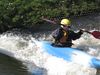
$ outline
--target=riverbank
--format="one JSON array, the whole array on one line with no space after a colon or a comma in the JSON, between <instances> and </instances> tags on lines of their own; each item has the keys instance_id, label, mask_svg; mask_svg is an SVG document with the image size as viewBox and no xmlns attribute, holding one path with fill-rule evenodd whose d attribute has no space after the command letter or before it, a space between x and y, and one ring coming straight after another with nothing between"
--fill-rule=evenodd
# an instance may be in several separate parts
<instances>
[{"instance_id":1,"label":"riverbank","mask_svg":"<svg viewBox=\"0 0 100 75\"><path fill-rule=\"evenodd\" d=\"M95 30L100 30L100 13L92 13L94 14L79 16L72 16L70 17L72 28L72 29L76 30L83 29L92 30L97 29ZM45 21L43 22L42 22L33 27L29 28L17 27L19 28L15 27L10 29L4 28L4 30L0 31L0 33L2 33L10 30L17 29L15 28L22 30L26 30L32 32L32 33L44 31L50 31L54 30L61 25L54 25ZM60 24L60 19L59 22Z\"/></svg>"}]
</instances>

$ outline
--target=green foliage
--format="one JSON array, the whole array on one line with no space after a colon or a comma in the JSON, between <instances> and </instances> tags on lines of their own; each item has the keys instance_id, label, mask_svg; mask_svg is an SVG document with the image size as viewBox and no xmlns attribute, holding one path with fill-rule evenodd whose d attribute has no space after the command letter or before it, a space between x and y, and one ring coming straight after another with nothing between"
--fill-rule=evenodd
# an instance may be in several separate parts
<instances>
[{"instance_id":1,"label":"green foliage","mask_svg":"<svg viewBox=\"0 0 100 75\"><path fill-rule=\"evenodd\" d=\"M43 17L54 18L59 17L61 18L66 17L70 15L82 15L82 14L91 12L95 10L99 10L100 8L100 1L98 0L0 0L0 29L2 30L4 30L2 29L6 27L6 28L21 27L33 27L42 22L41 18Z\"/></svg>"}]
</instances>

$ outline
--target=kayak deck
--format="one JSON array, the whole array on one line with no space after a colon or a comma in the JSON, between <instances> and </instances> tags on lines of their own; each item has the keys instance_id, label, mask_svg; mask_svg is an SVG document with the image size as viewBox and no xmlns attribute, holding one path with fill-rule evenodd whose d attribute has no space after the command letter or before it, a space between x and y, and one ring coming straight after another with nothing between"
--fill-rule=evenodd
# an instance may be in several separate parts
<instances>
[{"instance_id":1,"label":"kayak deck","mask_svg":"<svg viewBox=\"0 0 100 75\"><path fill-rule=\"evenodd\" d=\"M75 48L66 47L62 48L64 47L53 47L50 42L46 41L42 41L41 44L42 42L42 47L45 49L43 50L50 54L59 58L61 58L65 60L70 62L74 62L79 64L92 67L96 68L100 68L100 60L96 59L96 57L90 55L80 50Z\"/></svg>"}]
</instances>

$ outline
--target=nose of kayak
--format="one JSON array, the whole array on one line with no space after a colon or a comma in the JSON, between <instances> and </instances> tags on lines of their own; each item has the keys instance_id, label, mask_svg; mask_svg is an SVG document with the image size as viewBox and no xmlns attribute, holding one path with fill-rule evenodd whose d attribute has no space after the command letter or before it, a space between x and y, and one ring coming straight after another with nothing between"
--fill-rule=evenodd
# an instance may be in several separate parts
<instances>
[{"instance_id":1,"label":"nose of kayak","mask_svg":"<svg viewBox=\"0 0 100 75\"><path fill-rule=\"evenodd\" d=\"M92 58L92 66L95 68L100 69L100 60L95 58Z\"/></svg>"}]
</instances>

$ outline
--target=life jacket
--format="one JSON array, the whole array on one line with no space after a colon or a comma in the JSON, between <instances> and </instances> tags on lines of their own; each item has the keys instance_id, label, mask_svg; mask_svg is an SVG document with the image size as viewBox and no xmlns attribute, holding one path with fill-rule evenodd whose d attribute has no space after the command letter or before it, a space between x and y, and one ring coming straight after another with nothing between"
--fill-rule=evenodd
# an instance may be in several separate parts
<instances>
[{"instance_id":1,"label":"life jacket","mask_svg":"<svg viewBox=\"0 0 100 75\"><path fill-rule=\"evenodd\" d=\"M60 39L59 42L63 44L67 42L68 36L68 32L64 30L61 31L63 31L63 35Z\"/></svg>"}]
</instances>

